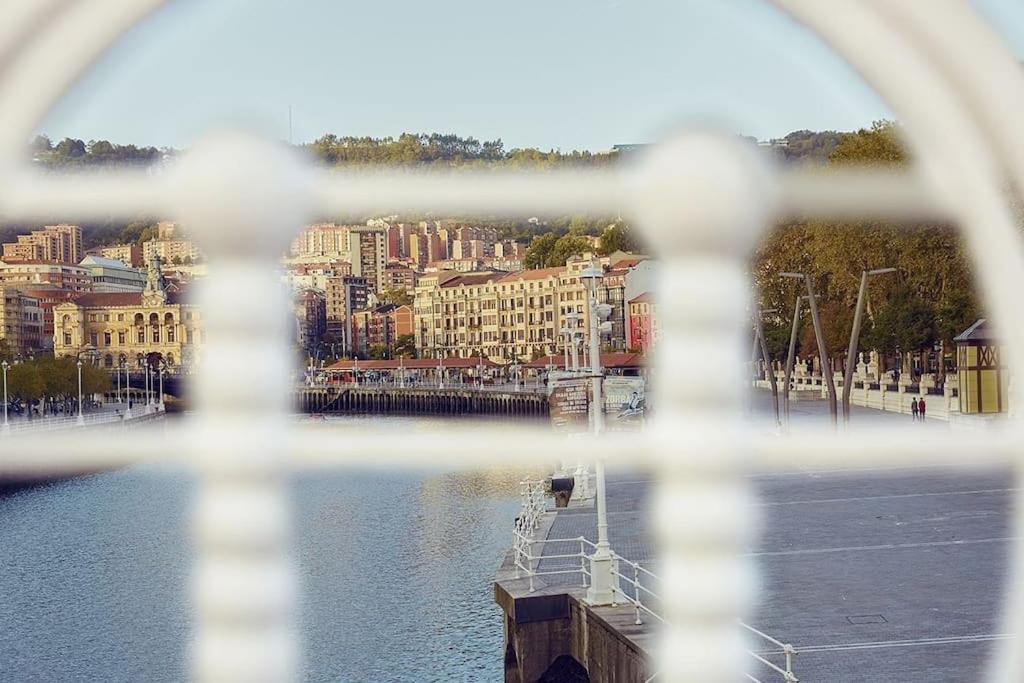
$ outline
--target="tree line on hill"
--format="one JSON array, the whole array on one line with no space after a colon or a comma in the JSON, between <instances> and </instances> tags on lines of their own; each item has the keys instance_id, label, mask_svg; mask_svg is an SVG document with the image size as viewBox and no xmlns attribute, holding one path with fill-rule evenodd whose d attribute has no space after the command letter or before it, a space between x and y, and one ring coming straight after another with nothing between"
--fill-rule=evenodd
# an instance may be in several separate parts
<instances>
[{"instance_id":1,"label":"tree line on hill","mask_svg":"<svg viewBox=\"0 0 1024 683\"><path fill-rule=\"evenodd\" d=\"M894 266L897 272L872 278L869 286L860 348L898 357L900 372L911 373L913 354L928 354L938 347L938 373L943 374L942 358L952 351L952 339L982 315L972 272L972 263L956 230L952 225L926 223L899 225L876 222L793 221L776 227L760 244L752 259L752 271L761 309L775 309L779 312L766 318L766 335L773 360L785 361L796 295L805 293L802 281L779 278L778 273L788 271L811 275L819 300L826 349L837 372L843 367L862 270ZM878 122L870 128L842 134L828 155L828 166L854 165L905 166L908 160L896 123ZM798 340L799 354L805 358L819 356L813 331L805 305Z\"/></svg>"}]
</instances>

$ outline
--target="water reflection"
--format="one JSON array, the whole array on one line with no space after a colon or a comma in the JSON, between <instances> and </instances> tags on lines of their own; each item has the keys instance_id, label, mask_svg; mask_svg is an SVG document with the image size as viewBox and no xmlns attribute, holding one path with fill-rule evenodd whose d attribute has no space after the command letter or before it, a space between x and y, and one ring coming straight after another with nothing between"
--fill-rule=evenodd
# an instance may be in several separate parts
<instances>
[{"instance_id":1,"label":"water reflection","mask_svg":"<svg viewBox=\"0 0 1024 683\"><path fill-rule=\"evenodd\" d=\"M295 475L291 486L296 526L295 551L304 593L299 616L304 650L304 681L357 681L498 680L502 679L501 616L493 601L491 579L510 541L511 525L518 509L519 472L454 473L389 473L337 470ZM178 681L188 678L184 647L191 629L187 589L192 567L188 529L193 481L189 475L152 466L143 466L0 494L0 676L1 681ZM439 421L399 418L408 429L436 429Z\"/></svg>"}]
</instances>

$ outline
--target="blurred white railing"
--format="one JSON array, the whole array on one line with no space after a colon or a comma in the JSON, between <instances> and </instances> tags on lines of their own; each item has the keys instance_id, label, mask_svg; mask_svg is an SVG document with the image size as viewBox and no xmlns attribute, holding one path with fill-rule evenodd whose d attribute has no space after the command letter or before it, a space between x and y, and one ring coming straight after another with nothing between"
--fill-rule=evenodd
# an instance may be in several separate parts
<instances>
[{"instance_id":1,"label":"blurred white railing","mask_svg":"<svg viewBox=\"0 0 1024 683\"><path fill-rule=\"evenodd\" d=\"M700 129L681 133L646 153L635 166L609 171L446 173L336 173L312 169L282 145L234 133L213 134L163 172L38 175L24 165L24 144L57 100L113 41L161 4L161 0L40 0L0 5L0 216L7 221L136 219L137 215L162 215L188 224L209 257L210 275L199 294L208 336L203 371L196 376L197 417L137 449L135 440L114 433L92 440L69 430L19 438L0 460L0 476L167 458L191 462L201 481L195 507L194 676L199 681L288 681L297 678L298 647L294 617L298 591L293 570L285 476L290 468L359 465L375 467L439 466L463 469L564 459L620 458L655 471L653 533L659 547L659 611L665 619L654 667L662 681L730 682L743 678L740 618L751 610L755 597L754 565L744 554L757 527L746 473L803 467L825 470L861 465L1013 466L1019 477L1022 439L1016 419L994 435L928 435L893 429L849 430L841 438L827 428L765 440L740 423L749 290L745 258L764 228L793 216L948 221L962 230L989 311L1003 338L1010 368L1024 357L1024 312L1017 301L1024 286L1024 250L1005 187L1024 195L1024 78L1017 60L963 0L774 0L817 33L872 84L904 126L915 166L907 172L854 169L825 173L775 169L737 139ZM664 263L660 292L663 338L658 357L657 412L643 434L562 440L551 434L526 431L496 439L486 427L417 436L415 449L395 430L353 432L342 444L326 430L302 430L288 420L288 307L275 280L275 261L299 226L317 216L371 213L388 206L419 212L500 215L622 214L633 219ZM998 644L989 678L1004 683L1024 681L1024 548L1014 546L1002 632L1019 634ZM1024 527L1024 504L1016 505L1015 526ZM709 366L720 374L718 383L705 381Z\"/></svg>"}]
</instances>

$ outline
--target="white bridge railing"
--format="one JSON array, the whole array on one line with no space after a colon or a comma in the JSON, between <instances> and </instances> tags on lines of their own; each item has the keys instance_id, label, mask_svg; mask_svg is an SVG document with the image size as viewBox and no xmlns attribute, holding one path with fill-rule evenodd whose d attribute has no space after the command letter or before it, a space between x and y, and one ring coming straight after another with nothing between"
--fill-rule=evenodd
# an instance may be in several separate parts
<instances>
[{"instance_id":1,"label":"white bridge railing","mask_svg":"<svg viewBox=\"0 0 1024 683\"><path fill-rule=\"evenodd\" d=\"M41 436L13 437L3 444L0 477L163 458L189 463L200 481L194 507L193 676L198 681L293 681L299 676L295 581L286 477L296 467L433 467L464 469L549 463L552 458L627 460L654 472L652 531L659 549L659 612L664 618L654 665L663 681L731 682L743 678L739 620L752 609L756 593L753 561L743 555L758 528L747 473L797 468L828 470L860 466L1012 467L1019 477L1023 439L1016 418L1000 434L928 435L896 429L803 432L765 441L741 423L750 288L746 257L765 228L788 218L870 219L904 224L935 219L958 227L973 259L982 297L1001 334L1009 368L1024 360L1024 248L1010 197L1024 195L1024 79L1019 62L964 0L773 0L814 31L865 77L903 124L914 165L906 171L866 168L820 172L775 168L736 137L694 128L651 148L631 167L586 171L455 173L337 173L313 168L283 144L232 132L213 134L160 172L41 175L25 163L25 145L47 112L112 43L159 6L164 0L35 0L0 4L0 219L11 222L136 220L139 215L167 217L186 224L208 256L210 273L198 296L208 337L201 370L195 374L196 416L138 448L138 438L116 433L93 439L67 429ZM414 437L392 430L352 432L343 442L327 430L302 429L289 419L289 304L277 286L276 261L300 226L317 217L377 213L384 208L422 213L501 216L622 215L632 219L664 264L659 291L663 338L656 358L658 411L643 433L564 440L535 430L496 435L486 426ZM1018 635L998 643L988 677L1000 683L1024 681L1024 545L1014 545L1001 631ZM1017 503L1015 536L1024 528L1024 505ZM719 381L707 383L707 368L715 368Z\"/></svg>"},{"instance_id":2,"label":"white bridge railing","mask_svg":"<svg viewBox=\"0 0 1024 683\"><path fill-rule=\"evenodd\" d=\"M574 587L584 589L590 584L590 560L597 547L596 543L582 536L574 538L533 538L546 510L544 481L525 480L520 484L523 504L513 532L513 560L517 576L525 576L528 580L529 592L536 591L535 578L579 575L579 582ZM635 612L635 625L642 625L646 614L661 624L667 623L662 613L656 607L661 598L650 586L661 582L657 574L639 563L627 559L613 551L614 606L620 602L631 605ZM783 683L795 683L799 680L793 672L792 658L797 652L793 645L778 640L741 621L739 626L753 637L772 646L772 650L748 650L747 654L762 666L777 675ZM784 664L776 664L766 657L782 655ZM744 675L748 680L762 683L753 674L745 671ZM647 680L655 680L659 677L656 673ZM546 549L552 547L557 550L551 552Z\"/></svg>"}]
</instances>

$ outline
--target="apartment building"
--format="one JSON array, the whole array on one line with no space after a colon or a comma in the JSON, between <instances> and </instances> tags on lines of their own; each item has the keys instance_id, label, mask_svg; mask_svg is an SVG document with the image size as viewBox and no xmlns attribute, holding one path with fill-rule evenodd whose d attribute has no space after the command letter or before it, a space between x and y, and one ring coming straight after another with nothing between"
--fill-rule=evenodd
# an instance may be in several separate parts
<instances>
[{"instance_id":1,"label":"apartment building","mask_svg":"<svg viewBox=\"0 0 1024 683\"><path fill-rule=\"evenodd\" d=\"M647 354L661 339L661 327L657 312L657 306L650 292L645 292L629 301L630 331L629 344L631 348L639 350L642 354Z\"/></svg>"},{"instance_id":2,"label":"apartment building","mask_svg":"<svg viewBox=\"0 0 1024 683\"><path fill-rule=\"evenodd\" d=\"M291 244L291 255L298 257L339 258L349 261L349 238L350 226L327 223L308 225L301 230Z\"/></svg>"},{"instance_id":3,"label":"apartment building","mask_svg":"<svg viewBox=\"0 0 1024 683\"><path fill-rule=\"evenodd\" d=\"M412 268L396 263L388 263L385 269L385 289L396 289L404 291L414 296L418 273Z\"/></svg>"},{"instance_id":4,"label":"apartment building","mask_svg":"<svg viewBox=\"0 0 1024 683\"><path fill-rule=\"evenodd\" d=\"M385 270L387 262L386 233L384 229L377 227L362 226L349 228L348 249L352 275L366 279L371 291L378 293L383 291L385 284Z\"/></svg>"},{"instance_id":5,"label":"apartment building","mask_svg":"<svg viewBox=\"0 0 1024 683\"><path fill-rule=\"evenodd\" d=\"M77 264L83 256L82 231L80 226L64 224L46 226L27 235L19 235L14 243L4 243L2 247L2 259L9 261L47 261L68 264Z\"/></svg>"},{"instance_id":6,"label":"apartment building","mask_svg":"<svg viewBox=\"0 0 1024 683\"><path fill-rule=\"evenodd\" d=\"M584 337L588 332L589 309L586 305L585 287L579 275L589 261L570 261L566 266L510 273L494 272L460 274L446 271L421 276L414 304L417 349L422 357L472 357L481 355L497 362L527 361L536 356L558 353L563 346L561 329L569 324L569 313L577 315L575 326Z\"/></svg>"},{"instance_id":7,"label":"apartment building","mask_svg":"<svg viewBox=\"0 0 1024 683\"><path fill-rule=\"evenodd\" d=\"M53 261L31 261L14 261L8 262L0 261L0 286L47 286L73 292L92 292L93 280L88 268Z\"/></svg>"},{"instance_id":8,"label":"apartment building","mask_svg":"<svg viewBox=\"0 0 1024 683\"><path fill-rule=\"evenodd\" d=\"M359 358L369 358L375 347L386 349L387 356L391 357L395 344L399 337L413 333L413 312L411 306L397 306L393 304L384 304L358 312L353 315L354 325L354 347Z\"/></svg>"},{"instance_id":9,"label":"apartment building","mask_svg":"<svg viewBox=\"0 0 1024 683\"><path fill-rule=\"evenodd\" d=\"M136 268L143 266L143 252L141 247L136 244L119 244L99 248L90 252L105 258L120 261L126 265Z\"/></svg>"},{"instance_id":10,"label":"apartment building","mask_svg":"<svg viewBox=\"0 0 1024 683\"><path fill-rule=\"evenodd\" d=\"M328 340L341 345L343 355L350 355L353 351L353 313L366 308L370 292L367 278L353 275L327 277L326 283L325 298L326 333Z\"/></svg>"},{"instance_id":11,"label":"apartment building","mask_svg":"<svg viewBox=\"0 0 1024 683\"><path fill-rule=\"evenodd\" d=\"M202 255L197 245L189 239L174 238L172 239L156 239L148 241L143 244L143 254L144 262L148 263L155 257L159 258L162 263L190 263L201 259Z\"/></svg>"},{"instance_id":12,"label":"apartment building","mask_svg":"<svg viewBox=\"0 0 1024 683\"><path fill-rule=\"evenodd\" d=\"M293 307L296 323L296 341L299 347L311 352L321 341L326 331L326 297L323 291L312 289L306 289L293 294Z\"/></svg>"},{"instance_id":13,"label":"apartment building","mask_svg":"<svg viewBox=\"0 0 1024 683\"><path fill-rule=\"evenodd\" d=\"M43 312L38 299L17 288L8 286L0 286L0 339L4 340L11 352L17 356L31 356L46 347L44 338L43 321Z\"/></svg>"}]
</instances>

